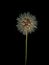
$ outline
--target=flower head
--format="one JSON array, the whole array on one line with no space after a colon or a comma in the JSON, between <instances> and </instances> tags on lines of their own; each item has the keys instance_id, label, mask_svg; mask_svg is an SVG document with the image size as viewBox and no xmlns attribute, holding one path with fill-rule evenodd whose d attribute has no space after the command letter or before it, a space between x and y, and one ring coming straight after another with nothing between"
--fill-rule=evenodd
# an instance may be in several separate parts
<instances>
[{"instance_id":1,"label":"flower head","mask_svg":"<svg viewBox=\"0 0 49 65\"><path fill-rule=\"evenodd\" d=\"M24 34L25 36L26 34L26 30L28 34L29 33L34 32L37 27L37 23L36 18L35 16L32 16L29 12L27 13L22 14L18 17L20 18L15 19L18 21L16 27L17 25L18 30Z\"/></svg>"}]
</instances>

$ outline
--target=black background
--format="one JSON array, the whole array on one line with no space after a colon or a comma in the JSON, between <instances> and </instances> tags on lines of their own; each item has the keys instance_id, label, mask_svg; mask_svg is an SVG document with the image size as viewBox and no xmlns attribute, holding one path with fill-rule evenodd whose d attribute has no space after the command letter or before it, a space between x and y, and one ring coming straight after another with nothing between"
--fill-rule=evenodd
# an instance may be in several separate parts
<instances>
[{"instance_id":1,"label":"black background","mask_svg":"<svg viewBox=\"0 0 49 65\"><path fill-rule=\"evenodd\" d=\"M5 64L8 63L6 64L20 65L24 65L25 61L25 36L17 30L16 26L17 22L16 19L19 15L20 14L25 12L29 12L33 15L35 15L38 22L38 29L34 32L28 35L28 54L27 65L32 65L39 64L37 65L43 64L47 64L48 59L47 61L48 55L48 4L40 1L41 2L37 1L39 2L35 1L36 2L32 1L18 1L14 2L11 2L9 7L7 8L10 8L6 10L8 10L7 14L8 16L6 21L7 21L6 25L7 24L6 34L5 32L6 36L6 39L7 43L6 41L4 45L3 43L3 47L6 49L3 50L4 52L3 51L4 55L3 57L6 57L2 59L5 60L5 59L7 60L3 63Z\"/></svg>"}]
</instances>

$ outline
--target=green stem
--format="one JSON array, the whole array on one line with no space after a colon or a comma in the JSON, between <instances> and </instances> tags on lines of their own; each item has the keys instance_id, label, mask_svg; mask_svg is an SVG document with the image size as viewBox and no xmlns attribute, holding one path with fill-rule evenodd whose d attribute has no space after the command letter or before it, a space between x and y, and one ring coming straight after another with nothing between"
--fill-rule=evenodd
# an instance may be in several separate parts
<instances>
[{"instance_id":1,"label":"green stem","mask_svg":"<svg viewBox=\"0 0 49 65\"><path fill-rule=\"evenodd\" d=\"M25 50L25 65L26 65L27 61L27 31L26 34L26 39Z\"/></svg>"}]
</instances>

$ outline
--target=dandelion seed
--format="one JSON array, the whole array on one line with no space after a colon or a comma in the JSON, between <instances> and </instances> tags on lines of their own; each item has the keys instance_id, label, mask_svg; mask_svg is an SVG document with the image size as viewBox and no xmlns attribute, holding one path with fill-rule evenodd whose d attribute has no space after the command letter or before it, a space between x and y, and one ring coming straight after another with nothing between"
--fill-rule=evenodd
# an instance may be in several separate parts
<instances>
[{"instance_id":1,"label":"dandelion seed","mask_svg":"<svg viewBox=\"0 0 49 65\"><path fill-rule=\"evenodd\" d=\"M29 33L31 33L35 31L36 28L37 30L37 24L36 17L31 14L29 12L27 13L22 14L18 17L20 18L15 19L18 21L16 27L17 25L18 30L24 34L25 36L26 34L26 42L25 55L25 65L26 65L27 57L27 37Z\"/></svg>"},{"instance_id":2,"label":"dandelion seed","mask_svg":"<svg viewBox=\"0 0 49 65\"><path fill-rule=\"evenodd\" d=\"M27 33L31 33L31 32L35 31L35 30L37 27L37 22L35 16L33 16L29 13L26 13L22 14L18 17L20 18L15 19L18 21L18 24L16 25L19 31L23 33L25 35L26 35L26 31L27 29Z\"/></svg>"}]
</instances>

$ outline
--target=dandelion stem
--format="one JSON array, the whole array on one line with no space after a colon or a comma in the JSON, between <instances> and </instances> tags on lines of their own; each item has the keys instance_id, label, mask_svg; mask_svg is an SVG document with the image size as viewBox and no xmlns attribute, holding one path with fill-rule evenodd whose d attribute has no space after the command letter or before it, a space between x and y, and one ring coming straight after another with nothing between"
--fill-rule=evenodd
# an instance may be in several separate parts
<instances>
[{"instance_id":1,"label":"dandelion stem","mask_svg":"<svg viewBox=\"0 0 49 65\"><path fill-rule=\"evenodd\" d=\"M25 47L25 65L26 65L27 61L27 30L26 33L26 40L25 44L26 42Z\"/></svg>"}]
</instances>

